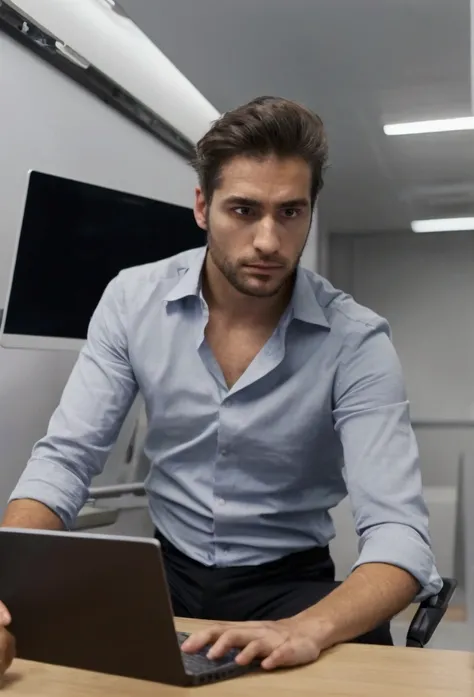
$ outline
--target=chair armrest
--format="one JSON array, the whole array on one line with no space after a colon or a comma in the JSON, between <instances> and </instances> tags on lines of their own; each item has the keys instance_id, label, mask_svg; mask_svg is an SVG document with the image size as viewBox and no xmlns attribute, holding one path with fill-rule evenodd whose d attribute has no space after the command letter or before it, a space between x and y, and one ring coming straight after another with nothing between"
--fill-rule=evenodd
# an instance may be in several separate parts
<instances>
[{"instance_id":1,"label":"chair armrest","mask_svg":"<svg viewBox=\"0 0 474 697\"><path fill-rule=\"evenodd\" d=\"M109 486L94 487L89 489L89 493L88 500L91 501L108 498L116 498L125 495L129 495L133 494L137 496L145 496L146 492L144 482L132 482L134 483L107 485Z\"/></svg>"},{"instance_id":2,"label":"chair armrest","mask_svg":"<svg viewBox=\"0 0 474 697\"><path fill-rule=\"evenodd\" d=\"M423 648L431 639L437 627L441 621L448 607L457 586L457 581L453 579L443 578L443 586L438 595L428 598L421 603L408 629L406 644L409 647L414 647Z\"/></svg>"}]
</instances>

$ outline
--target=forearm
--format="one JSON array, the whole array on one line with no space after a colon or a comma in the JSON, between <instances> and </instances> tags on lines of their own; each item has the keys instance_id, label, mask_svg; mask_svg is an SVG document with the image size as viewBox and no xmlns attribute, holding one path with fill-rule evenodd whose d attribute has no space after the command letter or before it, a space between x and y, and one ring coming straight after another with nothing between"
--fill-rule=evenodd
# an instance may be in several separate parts
<instances>
[{"instance_id":1,"label":"forearm","mask_svg":"<svg viewBox=\"0 0 474 697\"><path fill-rule=\"evenodd\" d=\"M337 644L351 640L370 631L385 621L390 619L408 606L414 599L419 589L419 585L415 578L405 571L389 564L371 563L359 567L337 588L320 602L298 615L296 619L306 621L313 626L323 650Z\"/></svg>"},{"instance_id":2,"label":"forearm","mask_svg":"<svg viewBox=\"0 0 474 697\"><path fill-rule=\"evenodd\" d=\"M37 501L29 499L21 499L10 502L7 507L0 527L26 528L37 529L62 530L64 526L60 518L49 508L43 504Z\"/></svg>"}]
</instances>

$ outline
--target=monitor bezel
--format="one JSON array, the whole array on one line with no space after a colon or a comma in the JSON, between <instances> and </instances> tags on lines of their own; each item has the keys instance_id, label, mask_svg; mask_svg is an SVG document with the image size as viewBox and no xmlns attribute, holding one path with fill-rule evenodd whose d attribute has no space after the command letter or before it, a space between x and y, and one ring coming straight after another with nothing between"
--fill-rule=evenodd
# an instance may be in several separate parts
<instances>
[{"instance_id":1,"label":"monitor bezel","mask_svg":"<svg viewBox=\"0 0 474 697\"><path fill-rule=\"evenodd\" d=\"M0 347L7 349L40 350L64 350L78 352L82 349L86 342L84 339L70 339L59 337L51 337L32 335L4 334L2 328L2 333L0 341Z\"/></svg>"}]
</instances>

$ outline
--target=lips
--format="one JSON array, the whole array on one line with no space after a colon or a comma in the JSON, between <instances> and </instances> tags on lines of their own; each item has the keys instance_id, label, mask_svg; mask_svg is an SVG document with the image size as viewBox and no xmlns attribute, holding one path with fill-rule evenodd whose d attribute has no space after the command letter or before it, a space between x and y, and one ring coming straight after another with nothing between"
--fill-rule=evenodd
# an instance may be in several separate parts
<instances>
[{"instance_id":1,"label":"lips","mask_svg":"<svg viewBox=\"0 0 474 697\"><path fill-rule=\"evenodd\" d=\"M271 270L277 270L283 268L282 265L276 265L256 264L255 264L246 265L250 268L254 268L253 269L270 271Z\"/></svg>"}]
</instances>

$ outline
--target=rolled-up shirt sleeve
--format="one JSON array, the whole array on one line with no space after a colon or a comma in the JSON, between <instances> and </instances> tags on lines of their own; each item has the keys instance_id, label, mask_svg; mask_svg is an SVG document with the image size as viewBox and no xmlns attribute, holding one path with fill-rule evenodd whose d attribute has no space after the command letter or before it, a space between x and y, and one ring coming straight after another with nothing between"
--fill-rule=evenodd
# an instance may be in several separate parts
<instances>
[{"instance_id":1,"label":"rolled-up shirt sleeve","mask_svg":"<svg viewBox=\"0 0 474 697\"><path fill-rule=\"evenodd\" d=\"M71 528L80 509L87 499L89 486L93 477L102 471L108 455L118 436L120 429L137 393L137 385L128 355L125 323L120 280L120 274L107 287L91 319L87 339L64 390L61 400L50 421L46 436L35 444L30 460L9 500L24 499L36 500L47 506L59 516L67 528Z\"/></svg>"},{"instance_id":2,"label":"rolled-up shirt sleeve","mask_svg":"<svg viewBox=\"0 0 474 697\"><path fill-rule=\"evenodd\" d=\"M437 571L430 541L428 513L423 495L417 443L410 421L409 405L400 363L392 343L388 325L382 320L375 326L362 326L351 336L342 353L335 386L333 420L343 446L346 482L359 540L359 557L354 567L373 562L392 564L409 572L420 583L420 591L417 596L418 601L438 593L443 584Z\"/></svg>"}]
</instances>

